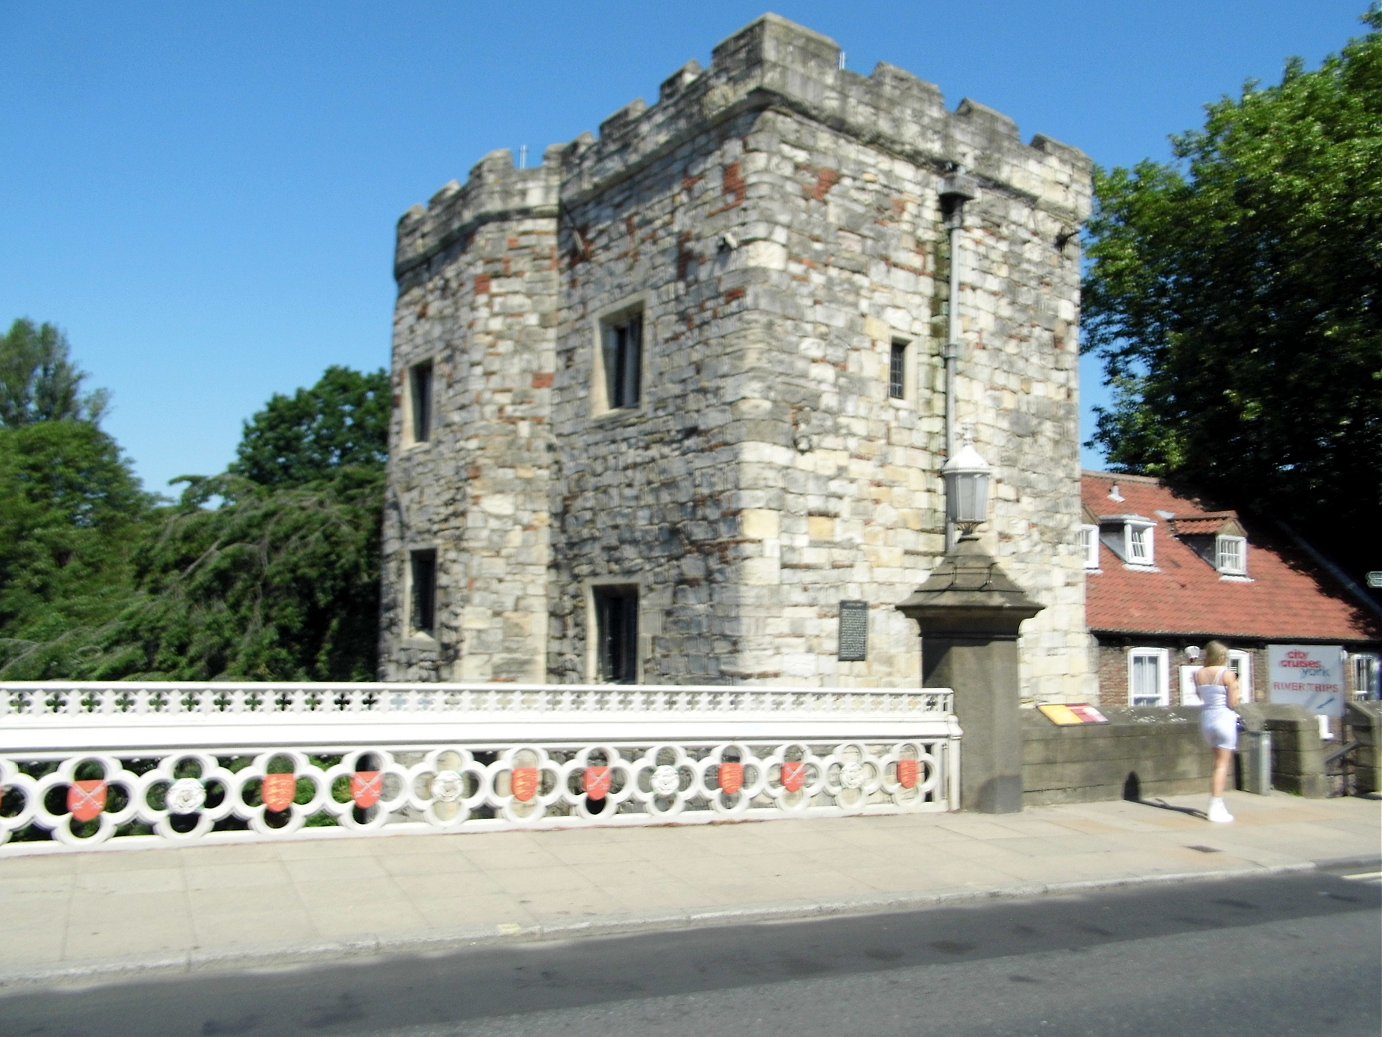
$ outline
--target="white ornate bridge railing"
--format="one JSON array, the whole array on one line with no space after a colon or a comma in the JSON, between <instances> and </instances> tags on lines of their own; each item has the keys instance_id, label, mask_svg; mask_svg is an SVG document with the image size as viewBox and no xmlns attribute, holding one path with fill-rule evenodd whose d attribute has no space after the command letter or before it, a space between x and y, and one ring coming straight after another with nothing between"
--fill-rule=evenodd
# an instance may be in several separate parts
<instances>
[{"instance_id":1,"label":"white ornate bridge railing","mask_svg":"<svg viewBox=\"0 0 1382 1037\"><path fill-rule=\"evenodd\" d=\"M594 826L701 823L724 820L952 810L958 806L959 731L949 690L595 685L12 683L0 685L0 855L292 838Z\"/></svg>"}]
</instances>

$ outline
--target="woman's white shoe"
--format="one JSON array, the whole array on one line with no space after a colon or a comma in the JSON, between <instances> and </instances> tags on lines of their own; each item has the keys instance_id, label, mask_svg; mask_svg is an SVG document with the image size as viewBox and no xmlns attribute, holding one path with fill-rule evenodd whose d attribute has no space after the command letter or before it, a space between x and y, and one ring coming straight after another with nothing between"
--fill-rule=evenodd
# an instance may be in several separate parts
<instances>
[{"instance_id":1,"label":"woman's white shoe","mask_svg":"<svg viewBox=\"0 0 1382 1037\"><path fill-rule=\"evenodd\" d=\"M1211 802L1207 815L1208 821L1218 823L1228 823L1234 820L1233 816L1229 813L1225 805L1221 799L1214 799Z\"/></svg>"}]
</instances>

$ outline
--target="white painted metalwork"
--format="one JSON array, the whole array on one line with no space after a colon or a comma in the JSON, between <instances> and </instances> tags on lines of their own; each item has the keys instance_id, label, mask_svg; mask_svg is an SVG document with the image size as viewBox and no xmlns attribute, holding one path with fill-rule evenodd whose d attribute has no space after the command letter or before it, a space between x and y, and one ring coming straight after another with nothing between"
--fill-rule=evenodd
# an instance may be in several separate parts
<instances>
[{"instance_id":1,"label":"white painted metalwork","mask_svg":"<svg viewBox=\"0 0 1382 1037\"><path fill-rule=\"evenodd\" d=\"M659 686L119 684L33 683L0 685L0 854L285 838L672 823L954 809L957 805L959 732L946 690Z\"/></svg>"}]
</instances>

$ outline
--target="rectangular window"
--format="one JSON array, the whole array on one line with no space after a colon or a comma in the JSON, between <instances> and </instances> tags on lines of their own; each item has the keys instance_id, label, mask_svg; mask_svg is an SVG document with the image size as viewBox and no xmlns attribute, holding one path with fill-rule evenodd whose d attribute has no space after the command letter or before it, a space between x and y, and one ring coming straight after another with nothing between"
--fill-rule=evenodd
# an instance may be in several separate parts
<instances>
[{"instance_id":1,"label":"rectangular window","mask_svg":"<svg viewBox=\"0 0 1382 1037\"><path fill-rule=\"evenodd\" d=\"M1131 706L1164 706L1169 704L1169 653L1167 649L1141 648L1131 650L1129 654L1129 700Z\"/></svg>"},{"instance_id":2,"label":"rectangular window","mask_svg":"<svg viewBox=\"0 0 1382 1037\"><path fill-rule=\"evenodd\" d=\"M600 586L593 589L594 634L596 642L595 663L597 680L610 683L636 683L638 672L638 622L639 600L637 588L632 586Z\"/></svg>"},{"instance_id":3,"label":"rectangular window","mask_svg":"<svg viewBox=\"0 0 1382 1037\"><path fill-rule=\"evenodd\" d=\"M1128 523L1126 527L1126 537L1127 560L1132 563L1149 565L1153 563L1153 528L1152 524Z\"/></svg>"},{"instance_id":4,"label":"rectangular window","mask_svg":"<svg viewBox=\"0 0 1382 1037\"><path fill-rule=\"evenodd\" d=\"M1084 565L1086 569L1095 569L1099 568L1098 548L1099 544L1098 527L1093 525L1081 525L1080 530L1080 544L1084 559Z\"/></svg>"},{"instance_id":5,"label":"rectangular window","mask_svg":"<svg viewBox=\"0 0 1382 1037\"><path fill-rule=\"evenodd\" d=\"M1359 653L1352 656L1354 683L1353 689L1355 698L1375 700L1382 696L1382 678L1379 674L1379 655Z\"/></svg>"},{"instance_id":6,"label":"rectangular window","mask_svg":"<svg viewBox=\"0 0 1382 1037\"><path fill-rule=\"evenodd\" d=\"M1252 701L1252 681L1251 653L1244 651L1230 649L1228 655L1228 667L1234 674L1237 680L1239 690L1240 702L1244 703Z\"/></svg>"},{"instance_id":7,"label":"rectangular window","mask_svg":"<svg viewBox=\"0 0 1382 1037\"><path fill-rule=\"evenodd\" d=\"M405 417L405 430L409 444L418 444L430 441L432 426L433 364L431 359L409 367L408 378L408 412Z\"/></svg>"},{"instance_id":8,"label":"rectangular window","mask_svg":"<svg viewBox=\"0 0 1382 1037\"><path fill-rule=\"evenodd\" d=\"M437 557L436 549L419 549L410 552L409 581L409 631L412 635L435 636Z\"/></svg>"},{"instance_id":9,"label":"rectangular window","mask_svg":"<svg viewBox=\"0 0 1382 1037\"><path fill-rule=\"evenodd\" d=\"M1222 573L1232 575L1242 575L1246 573L1245 559L1246 541L1244 537L1228 536L1218 536L1216 540L1216 568Z\"/></svg>"},{"instance_id":10,"label":"rectangular window","mask_svg":"<svg viewBox=\"0 0 1382 1037\"><path fill-rule=\"evenodd\" d=\"M1181 695L1180 704L1184 706L1202 705L1202 701L1199 695L1193 679L1194 675L1200 668L1199 663L1179 666L1179 675Z\"/></svg>"},{"instance_id":11,"label":"rectangular window","mask_svg":"<svg viewBox=\"0 0 1382 1037\"><path fill-rule=\"evenodd\" d=\"M909 343L902 340L894 340L891 345L889 372L889 398L896 400L902 400L907 398L907 378Z\"/></svg>"},{"instance_id":12,"label":"rectangular window","mask_svg":"<svg viewBox=\"0 0 1382 1037\"><path fill-rule=\"evenodd\" d=\"M1252 702L1252 677L1251 656L1249 652L1238 650L1229 650L1227 666L1237 679L1240 698L1240 702ZM1189 666L1182 666L1180 672L1182 705L1203 705L1193 680L1193 676L1201 667L1200 662Z\"/></svg>"},{"instance_id":13,"label":"rectangular window","mask_svg":"<svg viewBox=\"0 0 1382 1037\"><path fill-rule=\"evenodd\" d=\"M601 324L600 381L604 391L603 410L635 409L640 405L643 361L643 319L641 310L636 312L626 312Z\"/></svg>"}]
</instances>

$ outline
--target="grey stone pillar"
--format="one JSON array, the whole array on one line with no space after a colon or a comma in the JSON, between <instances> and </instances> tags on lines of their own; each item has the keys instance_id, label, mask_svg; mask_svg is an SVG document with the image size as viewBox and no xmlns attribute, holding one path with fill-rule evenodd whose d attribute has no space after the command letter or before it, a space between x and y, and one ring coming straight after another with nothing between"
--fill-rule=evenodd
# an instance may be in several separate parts
<instances>
[{"instance_id":1,"label":"grey stone pillar","mask_svg":"<svg viewBox=\"0 0 1382 1037\"><path fill-rule=\"evenodd\" d=\"M923 686L953 688L956 716L961 728L960 808L989 813L1019 812L1022 807L1022 744L1017 640L1021 623L1043 610L982 549L977 538L961 539L926 580L898 609L920 624Z\"/></svg>"}]
</instances>

